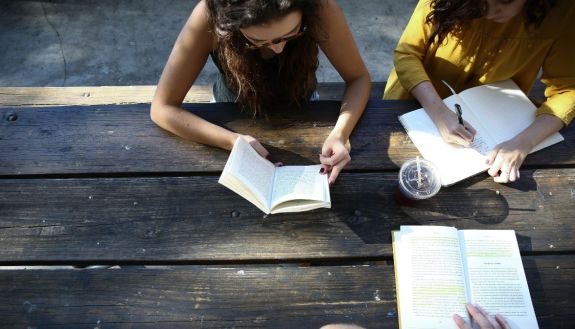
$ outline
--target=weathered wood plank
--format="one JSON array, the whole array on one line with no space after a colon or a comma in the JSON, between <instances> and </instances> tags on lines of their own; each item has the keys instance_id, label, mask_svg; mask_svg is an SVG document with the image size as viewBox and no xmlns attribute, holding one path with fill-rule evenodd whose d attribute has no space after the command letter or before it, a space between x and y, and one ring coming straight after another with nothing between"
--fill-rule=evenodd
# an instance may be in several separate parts
<instances>
[{"instance_id":1,"label":"weathered wood plank","mask_svg":"<svg viewBox=\"0 0 575 329\"><path fill-rule=\"evenodd\" d=\"M98 105L130 104L151 103L157 86L151 85L142 85L138 86L92 86L70 87L0 87L0 107L24 107L61 106ZM212 97L212 85L194 85L186 95L183 103L209 103ZM345 83L328 83L319 83L317 89L321 100L340 100L343 95ZM372 82L371 97L377 99L382 97L386 82Z\"/></svg>"},{"instance_id":2,"label":"weathered wood plank","mask_svg":"<svg viewBox=\"0 0 575 329\"><path fill-rule=\"evenodd\" d=\"M149 118L149 106L144 104L137 105L47 108L38 108L34 110L0 108L0 175L156 172L210 172L221 171L229 154L225 151L183 140L168 133L155 125ZM334 101L323 101L310 103L310 109L288 114L277 114L268 121L256 121L244 116L231 104L197 104L186 106L189 110L215 123L241 133L250 134L260 139L276 159L288 164L306 164L317 163L322 144L333 127L339 111L339 103ZM418 152L404 132L397 118L400 114L417 107L416 103L408 101L371 101L351 140L352 161L346 169L377 170L395 170L404 160L417 156ZM529 156L526 162L527 166L575 164L575 128L570 127L564 130L566 141Z\"/></svg>"},{"instance_id":3,"label":"weathered wood plank","mask_svg":"<svg viewBox=\"0 0 575 329\"><path fill-rule=\"evenodd\" d=\"M0 270L0 311L4 328L40 327L45 328L73 327L78 328L155 328L160 327L181 328L188 327L201 328L243 327L256 328L316 328L329 323L355 323L368 328L398 328L393 266L385 263L379 265L302 267L290 266L258 266L224 267L185 266L154 268L132 267L101 270ZM575 288L572 283L575 272L575 259L571 256L535 256L522 258L540 328L571 328L575 320Z\"/></svg>"},{"instance_id":4,"label":"weathered wood plank","mask_svg":"<svg viewBox=\"0 0 575 329\"><path fill-rule=\"evenodd\" d=\"M67 87L0 87L0 106L11 107L62 106L93 105L131 104L142 103L150 103L157 87L153 85L141 85L139 86L89 86ZM198 103L209 102L212 96L212 86L194 85L187 94L184 100L187 103Z\"/></svg>"},{"instance_id":5,"label":"weathered wood plank","mask_svg":"<svg viewBox=\"0 0 575 329\"><path fill-rule=\"evenodd\" d=\"M397 179L395 173L368 174L364 173L345 173L332 188L332 208L300 213L264 216L256 207L219 184L216 176L131 178L67 179L0 179L0 262L7 264L34 262L99 263L147 262L158 263L174 261L195 262L227 262L272 261L291 259L346 259L362 257L387 257L391 256L390 233L401 225L447 225L467 229L514 229L517 233L522 253L575 251L573 216L575 212L575 169L550 170L523 171L521 181L507 186L494 183L490 177L480 176L458 185L443 189L436 197L416 205L399 205L395 199Z\"/></svg>"},{"instance_id":6,"label":"weathered wood plank","mask_svg":"<svg viewBox=\"0 0 575 329\"><path fill-rule=\"evenodd\" d=\"M69 106L90 105L137 104L151 102L156 88L154 85L141 85L137 86L92 86L70 87L0 87L0 106L5 107ZM344 92L345 84L336 82L324 82L318 84L317 90L321 100L341 100ZM194 85L186 95L183 103L205 103L210 102L212 95L212 85ZM537 103L544 102L544 92L545 86L540 81L536 81L528 96ZM385 88L385 82L372 82L371 99L381 99Z\"/></svg>"}]
</instances>

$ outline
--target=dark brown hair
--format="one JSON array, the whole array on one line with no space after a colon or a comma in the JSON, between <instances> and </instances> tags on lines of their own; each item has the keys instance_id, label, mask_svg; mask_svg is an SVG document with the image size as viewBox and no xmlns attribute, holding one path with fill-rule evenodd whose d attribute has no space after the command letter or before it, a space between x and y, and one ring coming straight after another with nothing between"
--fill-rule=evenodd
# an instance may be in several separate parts
<instances>
[{"instance_id":1,"label":"dark brown hair","mask_svg":"<svg viewBox=\"0 0 575 329\"><path fill-rule=\"evenodd\" d=\"M428 41L428 45L437 39L440 44L449 33L458 34L469 20L480 18L488 11L488 4L486 0L431 0L431 11L426 18L426 23L432 25L433 31ZM523 11L526 26L538 28L551 8L555 5L556 0L527 0L524 6ZM496 0L505 3L509 3L512 1Z\"/></svg>"},{"instance_id":2,"label":"dark brown hair","mask_svg":"<svg viewBox=\"0 0 575 329\"><path fill-rule=\"evenodd\" d=\"M315 72L318 66L318 41L321 37L319 17L319 1L311 0L206 0L217 42L216 54L228 87L237 97L238 104L244 109L250 110L255 117L269 111L271 106L288 103L298 105L315 90L316 84ZM306 30L301 37L287 42L282 53L277 55L278 65L271 67L262 60L258 51L247 49L246 40L239 28L260 25L284 16L296 10L302 10L302 25Z\"/></svg>"}]
</instances>

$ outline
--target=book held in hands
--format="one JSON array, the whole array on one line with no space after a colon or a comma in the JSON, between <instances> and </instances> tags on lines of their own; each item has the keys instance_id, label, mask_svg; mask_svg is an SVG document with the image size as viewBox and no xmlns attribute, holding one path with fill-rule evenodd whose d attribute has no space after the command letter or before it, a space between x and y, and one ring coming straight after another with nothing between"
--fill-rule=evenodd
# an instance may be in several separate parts
<instances>
[{"instance_id":1,"label":"book held in hands","mask_svg":"<svg viewBox=\"0 0 575 329\"><path fill-rule=\"evenodd\" d=\"M330 208L331 204L328 180L327 175L319 173L321 165L299 166L287 166L277 167L272 163L258 154L244 137L239 137L236 141L218 182L227 187L255 205L266 214L286 212L297 212L310 210L318 208Z\"/></svg>"},{"instance_id":2,"label":"book held in hands","mask_svg":"<svg viewBox=\"0 0 575 329\"><path fill-rule=\"evenodd\" d=\"M452 227L432 226L401 226L400 230L392 232L392 241L396 283L396 290L400 328L405 329L433 329L458 328L451 316L456 313L470 321L465 306L466 302L479 305L490 314L494 315L498 313L504 316L512 329L537 329L538 325L530 295L514 230L458 230Z\"/></svg>"},{"instance_id":3,"label":"book held in hands","mask_svg":"<svg viewBox=\"0 0 575 329\"><path fill-rule=\"evenodd\" d=\"M439 169L443 187L447 186L489 169L486 160L490 152L497 145L513 138L533 123L535 119L536 109L534 105L512 80L507 80L499 82L474 87L448 97L443 100L447 107L454 112L457 103L462 110L463 119L477 130L471 147L464 147L448 143L443 140L436 126L423 108L402 115L398 118L406 130L410 138L424 158L435 164ZM531 153L564 140L560 133L554 133L535 147Z\"/></svg>"}]
</instances>

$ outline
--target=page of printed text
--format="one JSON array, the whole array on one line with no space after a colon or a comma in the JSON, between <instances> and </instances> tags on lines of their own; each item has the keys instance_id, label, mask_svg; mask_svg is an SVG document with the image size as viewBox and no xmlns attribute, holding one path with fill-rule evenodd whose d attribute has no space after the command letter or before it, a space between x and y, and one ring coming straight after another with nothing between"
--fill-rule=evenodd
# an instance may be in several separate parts
<instances>
[{"instance_id":1,"label":"page of printed text","mask_svg":"<svg viewBox=\"0 0 575 329\"><path fill-rule=\"evenodd\" d=\"M510 230L462 230L459 235L464 247L466 256L466 266L471 302L479 305L491 314L499 313L505 317L513 329L536 329L538 326L533 307L514 231Z\"/></svg>"},{"instance_id":2,"label":"page of printed text","mask_svg":"<svg viewBox=\"0 0 575 329\"><path fill-rule=\"evenodd\" d=\"M401 328L420 329L434 329L457 328L452 318L453 313L457 313L465 318L467 314L465 307L466 297L463 263L461 258L458 234L456 229L450 227L428 226L403 226L399 235L394 236L394 258L397 274Z\"/></svg>"}]
</instances>

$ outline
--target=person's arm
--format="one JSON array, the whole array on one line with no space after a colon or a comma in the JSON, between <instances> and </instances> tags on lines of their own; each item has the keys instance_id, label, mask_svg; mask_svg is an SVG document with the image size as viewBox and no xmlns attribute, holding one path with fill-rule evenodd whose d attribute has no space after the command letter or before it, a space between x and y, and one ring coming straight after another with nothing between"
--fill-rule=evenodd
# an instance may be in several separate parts
<instances>
[{"instance_id":1,"label":"person's arm","mask_svg":"<svg viewBox=\"0 0 575 329\"><path fill-rule=\"evenodd\" d=\"M333 129L323 144L320 160L323 170L329 173L329 184L333 183L343 168L351 159L346 145L353 130L364 110L370 95L371 85L370 77L361 57L341 9L334 0L324 0L322 4L322 10L320 20L328 37L320 42L320 47L345 82L345 89L341 104L340 114Z\"/></svg>"},{"instance_id":2,"label":"person's arm","mask_svg":"<svg viewBox=\"0 0 575 329\"><path fill-rule=\"evenodd\" d=\"M442 137L446 142L468 146L472 143L476 131L468 122L464 120L464 125L459 124L458 118L454 112L449 110L438 94L434 87L430 81L425 81L420 83L411 90L411 94L417 99L437 127Z\"/></svg>"},{"instance_id":3,"label":"person's arm","mask_svg":"<svg viewBox=\"0 0 575 329\"><path fill-rule=\"evenodd\" d=\"M575 115L575 61L575 49L572 45L575 35L575 29L564 29L562 24L557 24L557 28L561 28L561 33L552 46L543 63L543 72L541 80L546 86L545 95L548 99L538 108L536 120L527 128L515 137L498 145L490 154L488 163L491 167L487 172L494 177L494 181L501 183L512 182L520 178L519 169L527 155L532 149L550 135L569 125Z\"/></svg>"},{"instance_id":4,"label":"person's arm","mask_svg":"<svg viewBox=\"0 0 575 329\"><path fill-rule=\"evenodd\" d=\"M394 51L394 66L398 79L405 90L409 91L413 97L417 99L437 127L443 139L447 142L468 146L472 141L476 130L466 121L464 126L460 125L456 115L446 107L430 80L423 64L423 60L428 49L428 40L432 33L432 29L426 22L426 17L431 9L428 1L419 1Z\"/></svg>"},{"instance_id":5,"label":"person's arm","mask_svg":"<svg viewBox=\"0 0 575 329\"><path fill-rule=\"evenodd\" d=\"M209 23L208 10L204 1L200 1L193 11L179 35L165 66L152 101L150 114L152 121L161 127L185 139L226 149L230 151L238 135L224 128L211 123L181 108L181 104L185 96L205 64L210 53L215 47L213 33Z\"/></svg>"},{"instance_id":6,"label":"person's arm","mask_svg":"<svg viewBox=\"0 0 575 329\"><path fill-rule=\"evenodd\" d=\"M494 179L495 182L502 183L512 182L520 178L520 167L526 157L534 147L550 135L560 130L564 125L562 121L554 115L543 114L536 117L535 121L527 128L515 137L507 141L496 146L490 153L488 157L488 165L490 165L488 172Z\"/></svg>"}]
</instances>

